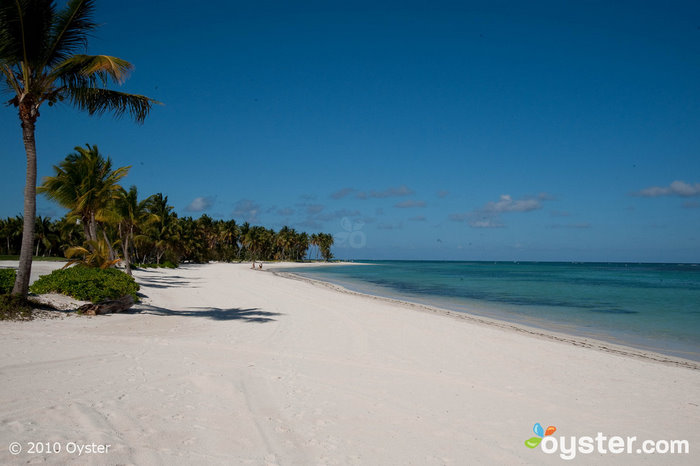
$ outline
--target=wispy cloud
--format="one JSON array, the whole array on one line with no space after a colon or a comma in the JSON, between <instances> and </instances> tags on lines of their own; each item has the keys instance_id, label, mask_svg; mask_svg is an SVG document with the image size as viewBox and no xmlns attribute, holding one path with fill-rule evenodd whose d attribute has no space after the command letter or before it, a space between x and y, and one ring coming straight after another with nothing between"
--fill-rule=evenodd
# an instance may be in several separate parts
<instances>
[{"instance_id":1,"label":"wispy cloud","mask_svg":"<svg viewBox=\"0 0 700 466\"><path fill-rule=\"evenodd\" d=\"M496 218L492 217L485 217L479 218L475 217L469 220L469 225L474 228L503 228L506 226Z\"/></svg>"},{"instance_id":2,"label":"wispy cloud","mask_svg":"<svg viewBox=\"0 0 700 466\"><path fill-rule=\"evenodd\" d=\"M500 216L505 213L524 212L529 212L541 209L543 201L554 199L552 195L546 193L542 193L534 197L526 197L519 199L513 199L509 194L501 195L498 201L491 201L486 203L482 208L467 212L450 214L448 217L451 221L458 222L467 222L472 228L501 228L506 226L501 220Z\"/></svg>"},{"instance_id":3,"label":"wispy cloud","mask_svg":"<svg viewBox=\"0 0 700 466\"><path fill-rule=\"evenodd\" d=\"M346 187L335 192L330 195L331 198L336 200L344 198L356 192L356 189L348 187Z\"/></svg>"},{"instance_id":4,"label":"wispy cloud","mask_svg":"<svg viewBox=\"0 0 700 466\"><path fill-rule=\"evenodd\" d=\"M689 184L683 181L675 180L670 185L664 187L654 186L646 188L634 194L638 196L645 197L678 196L685 197L700 196L700 183Z\"/></svg>"},{"instance_id":5,"label":"wispy cloud","mask_svg":"<svg viewBox=\"0 0 700 466\"><path fill-rule=\"evenodd\" d=\"M190 204L186 206L184 210L187 212L202 212L210 208L215 202L215 198L210 196L205 197L198 197L193 200Z\"/></svg>"},{"instance_id":6,"label":"wispy cloud","mask_svg":"<svg viewBox=\"0 0 700 466\"><path fill-rule=\"evenodd\" d=\"M378 198L400 197L414 194L413 190L404 185L400 185L402 186L388 188L382 191L375 191L373 190L369 192L362 191L357 193L356 197L359 199Z\"/></svg>"},{"instance_id":7,"label":"wispy cloud","mask_svg":"<svg viewBox=\"0 0 700 466\"><path fill-rule=\"evenodd\" d=\"M394 207L399 208L407 208L426 207L426 203L424 201L414 200L407 200L395 204Z\"/></svg>"},{"instance_id":8,"label":"wispy cloud","mask_svg":"<svg viewBox=\"0 0 700 466\"><path fill-rule=\"evenodd\" d=\"M540 199L532 198L528 198L516 200L509 195L501 195L499 200L489 202L480 210L483 212L490 213L519 212L528 212L541 208L541 203Z\"/></svg>"},{"instance_id":9,"label":"wispy cloud","mask_svg":"<svg viewBox=\"0 0 700 466\"><path fill-rule=\"evenodd\" d=\"M424 222L427 220L425 216L421 215L417 216L415 216L408 219L409 221Z\"/></svg>"},{"instance_id":10,"label":"wispy cloud","mask_svg":"<svg viewBox=\"0 0 700 466\"><path fill-rule=\"evenodd\" d=\"M275 213L280 216L290 216L295 214L295 209L294 209L290 207L285 207L287 208L281 208L276 210Z\"/></svg>"},{"instance_id":11,"label":"wispy cloud","mask_svg":"<svg viewBox=\"0 0 700 466\"><path fill-rule=\"evenodd\" d=\"M446 190L441 190L437 192L437 197L441 198L445 198L446 197L450 194L450 192Z\"/></svg>"},{"instance_id":12,"label":"wispy cloud","mask_svg":"<svg viewBox=\"0 0 700 466\"><path fill-rule=\"evenodd\" d=\"M325 206L318 204L314 204L306 206L306 213L309 215L314 215L319 213L324 210Z\"/></svg>"},{"instance_id":13,"label":"wispy cloud","mask_svg":"<svg viewBox=\"0 0 700 466\"><path fill-rule=\"evenodd\" d=\"M231 214L235 218L241 218L245 221L252 222L257 222L260 211L261 206L255 202L246 198L241 200L237 201Z\"/></svg>"}]
</instances>

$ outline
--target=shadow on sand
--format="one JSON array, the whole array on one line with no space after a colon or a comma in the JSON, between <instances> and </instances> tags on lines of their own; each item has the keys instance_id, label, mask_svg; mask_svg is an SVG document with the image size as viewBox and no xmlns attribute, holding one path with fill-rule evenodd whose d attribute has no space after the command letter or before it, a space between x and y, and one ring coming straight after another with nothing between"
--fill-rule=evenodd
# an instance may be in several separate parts
<instances>
[{"instance_id":1,"label":"shadow on sand","mask_svg":"<svg viewBox=\"0 0 700 466\"><path fill-rule=\"evenodd\" d=\"M163 276L161 277L139 277L138 281L141 287L146 288L162 288L160 289L177 287L196 288L194 285L195 279L187 278L180 276Z\"/></svg>"},{"instance_id":2,"label":"shadow on sand","mask_svg":"<svg viewBox=\"0 0 700 466\"><path fill-rule=\"evenodd\" d=\"M172 310L144 304L132 308L131 312L164 316L179 316L208 318L214 320L223 321L238 320L250 323L264 323L277 320L271 317L282 315L283 314L264 311L261 311L257 308L251 308L247 309L235 308L226 309L206 307L196 308L189 310Z\"/></svg>"}]
</instances>

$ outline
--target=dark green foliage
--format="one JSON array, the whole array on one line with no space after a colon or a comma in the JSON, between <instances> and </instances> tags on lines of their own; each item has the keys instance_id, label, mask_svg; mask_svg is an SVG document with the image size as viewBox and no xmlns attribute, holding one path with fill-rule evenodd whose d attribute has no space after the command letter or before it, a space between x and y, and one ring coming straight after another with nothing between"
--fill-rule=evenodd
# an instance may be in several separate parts
<instances>
[{"instance_id":1,"label":"dark green foliage","mask_svg":"<svg viewBox=\"0 0 700 466\"><path fill-rule=\"evenodd\" d=\"M116 299L128 294L138 300L137 293L139 286L132 277L117 269L100 269L79 265L65 269L54 270L50 275L44 275L29 288L32 293L41 294L54 292L64 294L79 300L97 302L107 299Z\"/></svg>"},{"instance_id":2,"label":"dark green foliage","mask_svg":"<svg viewBox=\"0 0 700 466\"><path fill-rule=\"evenodd\" d=\"M0 320L32 320L32 306L25 297L6 294L0 294Z\"/></svg>"},{"instance_id":3,"label":"dark green foliage","mask_svg":"<svg viewBox=\"0 0 700 466\"><path fill-rule=\"evenodd\" d=\"M0 295L7 294L11 292L16 278L16 273L14 269L0 269Z\"/></svg>"}]
</instances>

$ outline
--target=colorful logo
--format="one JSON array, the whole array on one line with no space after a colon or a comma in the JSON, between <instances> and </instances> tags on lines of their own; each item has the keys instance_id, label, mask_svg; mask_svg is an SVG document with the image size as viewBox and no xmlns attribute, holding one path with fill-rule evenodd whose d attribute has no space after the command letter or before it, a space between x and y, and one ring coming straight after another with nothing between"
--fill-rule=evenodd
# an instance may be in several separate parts
<instances>
[{"instance_id":1,"label":"colorful logo","mask_svg":"<svg viewBox=\"0 0 700 466\"><path fill-rule=\"evenodd\" d=\"M527 447L531 449L537 447L545 436L551 435L556 431L556 427L552 426L548 426L545 431L540 423L534 423L533 431L538 437L532 437L524 442Z\"/></svg>"}]
</instances>

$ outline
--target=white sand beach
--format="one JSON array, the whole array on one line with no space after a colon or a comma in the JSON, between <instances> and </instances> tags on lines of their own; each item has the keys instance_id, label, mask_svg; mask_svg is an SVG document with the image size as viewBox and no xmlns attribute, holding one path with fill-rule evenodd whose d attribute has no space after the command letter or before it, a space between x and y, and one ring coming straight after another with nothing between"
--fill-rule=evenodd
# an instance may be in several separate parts
<instances>
[{"instance_id":1,"label":"white sand beach","mask_svg":"<svg viewBox=\"0 0 700 466\"><path fill-rule=\"evenodd\" d=\"M371 465L562 464L560 456L524 446L536 422L558 428L554 436L605 436L638 437L632 453L577 454L575 464L700 464L700 372L697 365L658 361L635 350L633 356L622 354L623 350L570 338L539 336L508 324L499 325L342 291L320 284L250 269L250 264L207 264L135 272L145 298L132 313L92 317L70 316L26 322L1 322L0 463L184 465L198 464L307 465ZM690 454L636 454L642 440L688 440ZM61 446L61 453L28 453L31 441ZM14 456L10 451L11 442L18 442L23 451ZM97 452L77 451L78 446L88 446Z\"/></svg>"}]
</instances>

